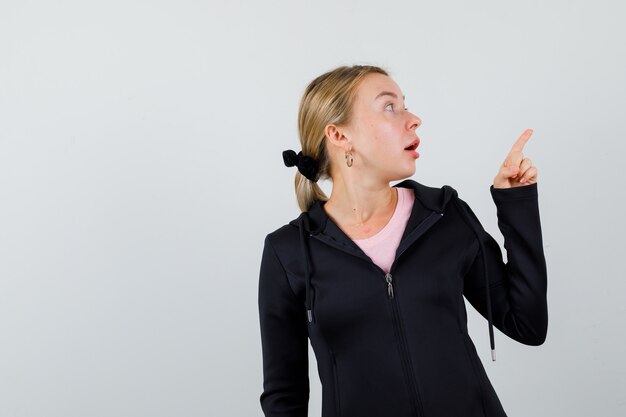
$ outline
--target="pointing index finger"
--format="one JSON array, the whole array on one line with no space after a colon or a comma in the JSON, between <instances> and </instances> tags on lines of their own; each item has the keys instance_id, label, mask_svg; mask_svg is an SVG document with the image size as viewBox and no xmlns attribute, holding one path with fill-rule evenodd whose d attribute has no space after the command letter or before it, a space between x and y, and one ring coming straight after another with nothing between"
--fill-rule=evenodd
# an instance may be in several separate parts
<instances>
[{"instance_id":1,"label":"pointing index finger","mask_svg":"<svg viewBox=\"0 0 626 417\"><path fill-rule=\"evenodd\" d=\"M533 130L531 129L526 129L522 134L516 141L513 146L512 145L511 151L521 151L533 132Z\"/></svg>"}]
</instances>

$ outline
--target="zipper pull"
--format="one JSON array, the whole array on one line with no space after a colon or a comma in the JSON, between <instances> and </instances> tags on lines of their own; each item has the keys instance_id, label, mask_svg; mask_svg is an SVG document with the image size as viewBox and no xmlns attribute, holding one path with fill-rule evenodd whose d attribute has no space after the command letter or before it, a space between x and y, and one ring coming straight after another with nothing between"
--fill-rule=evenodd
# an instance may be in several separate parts
<instances>
[{"instance_id":1,"label":"zipper pull","mask_svg":"<svg viewBox=\"0 0 626 417\"><path fill-rule=\"evenodd\" d=\"M392 277L391 273L386 273L385 277L388 284L388 287L387 287L389 298L393 298L394 297L393 290L392 281Z\"/></svg>"}]
</instances>

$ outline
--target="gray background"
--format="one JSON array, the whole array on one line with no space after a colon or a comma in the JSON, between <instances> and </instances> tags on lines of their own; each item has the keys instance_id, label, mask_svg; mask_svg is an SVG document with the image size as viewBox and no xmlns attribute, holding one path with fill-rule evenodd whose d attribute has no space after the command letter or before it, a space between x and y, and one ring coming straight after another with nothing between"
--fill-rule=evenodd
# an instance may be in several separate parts
<instances>
[{"instance_id":1,"label":"gray background","mask_svg":"<svg viewBox=\"0 0 626 417\"><path fill-rule=\"evenodd\" d=\"M406 96L406 106L423 120L415 180L431 186L452 185L474 210L487 230L502 244L488 187L512 144L527 127L535 130L524 151L538 169L539 200L548 268L549 331L545 344L534 348L512 341L495 328L497 362L490 360L487 322L468 304L470 335L509 416L622 416L626 414L626 361L624 357L624 200L623 169L626 107L625 8L623 1L330 2L182 1L1 1L0 6L0 417L195 416L261 416L262 369L257 306L258 271L264 236L299 215L293 188L294 169L283 166L281 151L299 148L296 118L301 93L312 78L338 65L371 64L388 68ZM311 351L311 417L320 415L320 385Z\"/></svg>"}]
</instances>

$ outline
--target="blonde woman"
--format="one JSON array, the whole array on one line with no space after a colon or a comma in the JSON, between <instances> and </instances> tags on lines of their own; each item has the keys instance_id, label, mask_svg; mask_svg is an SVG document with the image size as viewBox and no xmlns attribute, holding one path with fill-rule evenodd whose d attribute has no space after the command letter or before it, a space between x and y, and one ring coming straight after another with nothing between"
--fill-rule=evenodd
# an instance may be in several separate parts
<instances>
[{"instance_id":1,"label":"blonde woman","mask_svg":"<svg viewBox=\"0 0 626 417\"><path fill-rule=\"evenodd\" d=\"M432 187L407 178L414 174L420 140L415 133L422 121L405 107L403 93L386 71L378 66L342 66L317 77L307 86L300 104L298 120L301 151L283 151L283 164L296 167L295 192L302 214L266 236L260 268L259 304L264 380L260 403L266 417L307 417L309 396L308 341L312 344L322 385L322 417L502 417L507 416L468 334L465 299L487 319L492 356L495 361L494 326L510 338L526 345L542 345L547 333L547 277L538 207L537 170L522 151L532 132L528 129L513 143L490 187L508 259L504 264L500 246L482 226L475 214L452 186ZM324 178L332 181L332 193L328 198L316 182Z\"/></svg>"}]
</instances>

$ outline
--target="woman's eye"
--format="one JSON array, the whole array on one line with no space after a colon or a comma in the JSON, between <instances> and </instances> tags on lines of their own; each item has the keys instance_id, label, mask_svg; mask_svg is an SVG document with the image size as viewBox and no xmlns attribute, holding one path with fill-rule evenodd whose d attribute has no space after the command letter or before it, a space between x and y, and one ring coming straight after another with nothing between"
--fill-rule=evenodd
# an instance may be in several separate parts
<instances>
[{"instance_id":1,"label":"woman's eye","mask_svg":"<svg viewBox=\"0 0 626 417\"><path fill-rule=\"evenodd\" d=\"M393 106L393 103L388 103L390 104L387 104L385 108L390 107L388 106ZM408 111L408 108L406 107L403 109L406 111Z\"/></svg>"}]
</instances>

